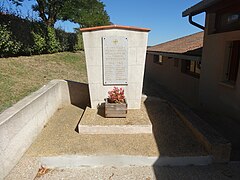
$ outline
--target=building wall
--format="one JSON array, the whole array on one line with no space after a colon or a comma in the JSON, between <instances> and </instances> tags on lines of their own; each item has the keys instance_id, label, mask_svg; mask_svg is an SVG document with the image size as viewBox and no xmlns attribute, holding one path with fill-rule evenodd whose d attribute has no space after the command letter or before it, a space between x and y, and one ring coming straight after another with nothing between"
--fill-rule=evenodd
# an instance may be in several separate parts
<instances>
[{"instance_id":1,"label":"building wall","mask_svg":"<svg viewBox=\"0 0 240 180\"><path fill-rule=\"evenodd\" d=\"M148 54L146 59L145 76L146 80L150 79L160 84L165 87L169 90L174 94L180 98L189 105L195 108L198 104L198 100L199 94L198 95L199 87L199 79L193 77L188 74L181 72L181 65L182 61L180 59L178 62L178 67L174 66L174 59L168 59L167 57L163 57L163 63L162 65L154 63L153 60L153 56L152 54Z\"/></svg>"},{"instance_id":2,"label":"building wall","mask_svg":"<svg viewBox=\"0 0 240 180\"><path fill-rule=\"evenodd\" d=\"M240 122L240 66L238 72L238 77L235 85L231 85L222 81L224 81L224 75L227 64L228 56L229 42L236 40L240 40L240 30L236 31L221 33L212 34L208 34L209 30L214 23L214 14L207 15L206 22L206 29L204 39L204 44L202 61L202 65L200 81L200 102L202 106L208 110L212 111L221 115L224 115L231 118L236 119Z\"/></svg>"}]
</instances>

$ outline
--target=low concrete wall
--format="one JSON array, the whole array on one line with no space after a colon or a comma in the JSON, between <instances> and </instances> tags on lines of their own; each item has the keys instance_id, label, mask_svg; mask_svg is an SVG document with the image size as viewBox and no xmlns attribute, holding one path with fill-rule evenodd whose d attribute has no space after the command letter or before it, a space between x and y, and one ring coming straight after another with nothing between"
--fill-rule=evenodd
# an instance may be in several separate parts
<instances>
[{"instance_id":1,"label":"low concrete wall","mask_svg":"<svg viewBox=\"0 0 240 180\"><path fill-rule=\"evenodd\" d=\"M0 179L3 179L11 170L17 163L32 143L36 138L52 115L60 108L65 104L77 104L81 106L87 105L88 102L89 104L88 85L69 81L59 80L54 80L49 83L37 91L26 97L5 111L0 115ZM75 98L75 102L71 101Z\"/></svg>"}]
</instances>

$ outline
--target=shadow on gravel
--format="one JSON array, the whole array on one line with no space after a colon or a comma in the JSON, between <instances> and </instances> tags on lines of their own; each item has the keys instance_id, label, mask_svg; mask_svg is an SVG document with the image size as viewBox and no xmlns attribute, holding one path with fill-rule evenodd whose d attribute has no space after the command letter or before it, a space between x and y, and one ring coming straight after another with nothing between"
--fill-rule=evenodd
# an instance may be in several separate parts
<instances>
[{"instance_id":1,"label":"shadow on gravel","mask_svg":"<svg viewBox=\"0 0 240 180\"><path fill-rule=\"evenodd\" d=\"M189 129L184 125L170 105L169 106L168 102L175 102L176 97L168 95L166 90L155 86L151 83L144 81L143 94L147 95L147 98L144 102L147 112L152 124L153 132L154 137L156 142L161 159L160 158L154 163L153 168L156 179L161 179L167 175L167 179L171 178L169 179L180 178L168 172L173 168L170 167L166 168L161 166L166 163L170 160L163 159L169 157L175 159L177 157L189 157L193 156L195 157L206 156L207 154L204 148L197 140L193 135ZM174 160L174 164L178 162ZM182 170L183 168L179 168Z\"/></svg>"}]
</instances>

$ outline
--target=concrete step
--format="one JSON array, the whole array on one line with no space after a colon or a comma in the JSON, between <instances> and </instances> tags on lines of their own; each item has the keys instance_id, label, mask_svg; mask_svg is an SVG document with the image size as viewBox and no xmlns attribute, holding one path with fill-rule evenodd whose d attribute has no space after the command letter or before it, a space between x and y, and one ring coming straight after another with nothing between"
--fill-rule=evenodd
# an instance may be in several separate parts
<instances>
[{"instance_id":1,"label":"concrete step","mask_svg":"<svg viewBox=\"0 0 240 180\"><path fill-rule=\"evenodd\" d=\"M79 124L78 125L78 132L81 134L131 134L152 133L152 125L150 120L144 108L144 106L142 106L142 108L138 110L128 110L127 117L125 118L105 118L104 113L104 107L102 107L98 109L92 109L88 107L86 108Z\"/></svg>"},{"instance_id":2,"label":"concrete step","mask_svg":"<svg viewBox=\"0 0 240 180\"><path fill-rule=\"evenodd\" d=\"M212 163L212 159L211 156L206 156L172 157L157 157L141 156L119 155L93 155L89 156L71 155L63 155L61 156L41 157L40 160L42 166L50 168L65 168L88 167L92 167L115 166L176 166L199 165L207 165Z\"/></svg>"},{"instance_id":3,"label":"concrete step","mask_svg":"<svg viewBox=\"0 0 240 180\"><path fill-rule=\"evenodd\" d=\"M145 166L133 166L129 167L123 166L97 167L93 168L85 167L80 168L54 169L50 169L49 172L40 177L35 179L47 180L51 179L52 180L66 179L73 180L77 180L81 179L88 180L96 179L113 180L121 180L125 179L138 180L159 180L157 179L163 180L168 179L172 180L179 179L209 179L213 180L226 179L240 179L240 163L235 164L217 164L205 166L200 166L168 167L159 167L153 166L155 167Z\"/></svg>"},{"instance_id":4,"label":"concrete step","mask_svg":"<svg viewBox=\"0 0 240 180\"><path fill-rule=\"evenodd\" d=\"M134 165L128 166L88 166L74 167L68 168L73 165L71 165L67 168L65 167L61 168L53 168L41 166L40 158L32 158L24 156L17 165L9 174L4 180L13 180L17 179L26 180L30 180L34 179L39 180L50 180L68 179L75 180L82 179L86 180L97 179L113 179L117 180L128 179L148 180L161 179L192 179L193 177L199 179L240 179L240 162L219 164L214 164L203 166L204 165L198 166L155 166L157 165L149 166L138 166ZM44 174L40 170L44 168Z\"/></svg>"}]
</instances>

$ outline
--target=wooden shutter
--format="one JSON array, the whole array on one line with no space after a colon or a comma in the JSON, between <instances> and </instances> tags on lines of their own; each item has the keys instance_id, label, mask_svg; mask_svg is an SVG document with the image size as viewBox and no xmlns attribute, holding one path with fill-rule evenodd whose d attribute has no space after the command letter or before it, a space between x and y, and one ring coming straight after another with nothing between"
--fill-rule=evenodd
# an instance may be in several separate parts
<instances>
[{"instance_id":1,"label":"wooden shutter","mask_svg":"<svg viewBox=\"0 0 240 180\"><path fill-rule=\"evenodd\" d=\"M240 57L240 41L233 41L232 46L231 54L229 64L230 62L229 67L229 79L227 80L235 82L237 78L238 70L239 63Z\"/></svg>"}]
</instances>

